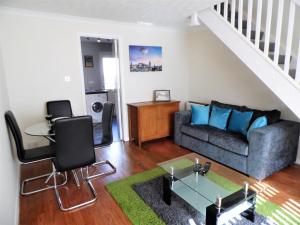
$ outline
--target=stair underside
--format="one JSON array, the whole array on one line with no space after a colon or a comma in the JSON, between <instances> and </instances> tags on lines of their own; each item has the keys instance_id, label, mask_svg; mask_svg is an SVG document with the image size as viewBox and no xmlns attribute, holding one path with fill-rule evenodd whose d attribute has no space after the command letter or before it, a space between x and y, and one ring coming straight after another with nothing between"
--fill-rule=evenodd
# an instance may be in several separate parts
<instances>
[{"instance_id":1,"label":"stair underside","mask_svg":"<svg viewBox=\"0 0 300 225\"><path fill-rule=\"evenodd\" d=\"M264 51L265 47L265 42L263 41L264 37L264 33L265 32L261 31L259 37L260 42L259 45L259 49L262 51ZM275 44L274 42L270 42L269 45L269 57L273 60L274 60ZM248 23L247 25L247 20L243 20L242 23L242 33L245 37L247 34L247 29ZM251 40L254 44L255 43L256 31L252 29L255 29L255 27L252 23L251 32L251 36L250 34ZM228 14L227 18L228 22L231 22L231 17L232 13L231 10L231 6L232 5L228 4ZM278 64L281 65L285 63L285 55L280 54L279 57ZM235 28L239 29L238 28L239 23L238 19L239 13L237 12L235 12ZM296 71L296 69L290 69L289 74L293 79L295 79ZM224 3L221 3L220 10L221 15L224 16ZM214 9L217 10L217 6L215 4ZM292 58L292 56L290 59L291 62Z\"/></svg>"},{"instance_id":2,"label":"stair underside","mask_svg":"<svg viewBox=\"0 0 300 225\"><path fill-rule=\"evenodd\" d=\"M199 13L199 17L202 22L238 57L257 76L266 86L270 88L277 97L288 106L292 112L300 118L300 104L298 103L300 98L300 90L297 84L290 78L284 75L283 71L278 69L273 63L266 61L266 59L257 49L254 45L244 38L237 32L233 32L232 27L219 15L215 11L211 9L207 9ZM296 72L291 70L291 74L294 74Z\"/></svg>"}]
</instances>

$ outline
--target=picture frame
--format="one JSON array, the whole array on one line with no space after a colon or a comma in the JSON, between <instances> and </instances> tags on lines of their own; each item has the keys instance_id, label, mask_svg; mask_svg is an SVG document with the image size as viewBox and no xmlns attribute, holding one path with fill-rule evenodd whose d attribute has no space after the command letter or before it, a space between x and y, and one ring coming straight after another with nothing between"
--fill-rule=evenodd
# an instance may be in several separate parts
<instances>
[{"instance_id":1,"label":"picture frame","mask_svg":"<svg viewBox=\"0 0 300 225\"><path fill-rule=\"evenodd\" d=\"M85 56L84 57L84 63L85 67L91 68L94 67L93 60L93 56L89 56L87 55Z\"/></svg>"},{"instance_id":2,"label":"picture frame","mask_svg":"<svg viewBox=\"0 0 300 225\"><path fill-rule=\"evenodd\" d=\"M162 47L160 46L155 46L129 45L129 56L130 68L130 72L162 72Z\"/></svg>"},{"instance_id":3,"label":"picture frame","mask_svg":"<svg viewBox=\"0 0 300 225\"><path fill-rule=\"evenodd\" d=\"M154 90L154 101L157 102L166 102L171 101L170 90Z\"/></svg>"}]
</instances>

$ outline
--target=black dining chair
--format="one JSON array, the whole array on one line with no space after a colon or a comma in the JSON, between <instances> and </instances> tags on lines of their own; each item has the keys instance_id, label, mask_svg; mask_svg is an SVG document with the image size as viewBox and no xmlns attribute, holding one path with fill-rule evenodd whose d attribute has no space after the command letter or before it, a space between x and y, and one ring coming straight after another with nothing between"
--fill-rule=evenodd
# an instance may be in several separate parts
<instances>
[{"instance_id":1,"label":"black dining chair","mask_svg":"<svg viewBox=\"0 0 300 225\"><path fill-rule=\"evenodd\" d=\"M97 195L89 177L88 170L86 170L86 175L85 180L87 183L93 197L89 200L85 202L68 207L64 207L58 188L56 178L56 174L68 171L72 171L76 182L79 187L79 181L75 170L85 168L92 165L96 161L93 139L93 131L92 116L79 116L81 117L76 117L57 120L54 124L55 130L56 150L56 154L52 161L53 161L53 170L55 171L54 180L54 188L57 200L59 207L62 211L68 211L76 209L80 207L85 206L92 203L96 201Z\"/></svg>"},{"instance_id":2,"label":"black dining chair","mask_svg":"<svg viewBox=\"0 0 300 225\"><path fill-rule=\"evenodd\" d=\"M95 149L100 149L107 146L111 145L113 141L113 133L112 128L113 118L114 108L114 104L110 102L105 102L103 108L102 119L101 134L102 134L101 138L101 142L95 146ZM115 173L116 171L116 167L108 160L101 160L93 164L93 166L101 165L106 164L110 166L111 170L104 172L99 173L90 176L91 178L92 179L103 176Z\"/></svg>"},{"instance_id":3,"label":"black dining chair","mask_svg":"<svg viewBox=\"0 0 300 225\"><path fill-rule=\"evenodd\" d=\"M60 117L72 117L73 115L72 111L71 102L68 100L58 100L54 101L49 101L46 103L47 113L49 115L51 115L52 119L54 119Z\"/></svg>"},{"instance_id":4,"label":"black dining chair","mask_svg":"<svg viewBox=\"0 0 300 225\"><path fill-rule=\"evenodd\" d=\"M28 149L24 150L23 139L19 127L14 115L10 110L5 113L5 119L9 129L11 132L14 139L15 144L19 161L23 164L30 164L40 162L46 160L50 160L55 154L55 150L53 145L45 146L36 148ZM32 181L34 181L42 178L46 178L46 184L53 175L53 171L50 173L44 174L34 177L29 178L22 181L21 186L21 195L25 195L25 196L33 194L53 188L54 188L54 185L48 185L45 187L26 192L25 189L26 184ZM60 186L66 184L66 179L62 184L58 185Z\"/></svg>"}]
</instances>

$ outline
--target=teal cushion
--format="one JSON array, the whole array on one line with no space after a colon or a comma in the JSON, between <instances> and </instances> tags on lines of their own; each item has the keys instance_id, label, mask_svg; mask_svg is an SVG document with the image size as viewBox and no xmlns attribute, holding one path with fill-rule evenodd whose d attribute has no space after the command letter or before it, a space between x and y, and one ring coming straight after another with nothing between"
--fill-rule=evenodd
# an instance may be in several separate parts
<instances>
[{"instance_id":1,"label":"teal cushion","mask_svg":"<svg viewBox=\"0 0 300 225\"><path fill-rule=\"evenodd\" d=\"M251 125L249 128L247 134L247 138L249 142L250 132L253 130L257 128L261 128L262 127L267 126L267 120L266 116L262 116L262 117L257 118Z\"/></svg>"},{"instance_id":2,"label":"teal cushion","mask_svg":"<svg viewBox=\"0 0 300 225\"><path fill-rule=\"evenodd\" d=\"M246 112L242 112L235 110L233 110L231 116L228 128L228 130L234 132L241 133L246 136L247 136L247 131L249 127L251 118L252 118L253 112L250 111Z\"/></svg>"},{"instance_id":3,"label":"teal cushion","mask_svg":"<svg viewBox=\"0 0 300 225\"><path fill-rule=\"evenodd\" d=\"M192 115L191 124L194 125L208 125L209 117L209 112L210 106L195 105L191 105L191 111Z\"/></svg>"},{"instance_id":4,"label":"teal cushion","mask_svg":"<svg viewBox=\"0 0 300 225\"><path fill-rule=\"evenodd\" d=\"M232 110L233 109L218 108L220 107L214 106L213 105L209 121L209 125L223 130L226 130L228 119Z\"/></svg>"}]
</instances>

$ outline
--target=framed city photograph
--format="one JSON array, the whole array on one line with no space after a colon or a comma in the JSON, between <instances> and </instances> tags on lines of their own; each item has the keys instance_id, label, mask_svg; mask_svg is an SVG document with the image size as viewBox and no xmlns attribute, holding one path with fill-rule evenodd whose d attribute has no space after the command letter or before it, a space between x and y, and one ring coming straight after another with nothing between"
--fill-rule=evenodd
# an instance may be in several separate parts
<instances>
[{"instance_id":1,"label":"framed city photograph","mask_svg":"<svg viewBox=\"0 0 300 225\"><path fill-rule=\"evenodd\" d=\"M93 62L93 56L84 56L84 63L85 67L94 67Z\"/></svg>"},{"instance_id":2,"label":"framed city photograph","mask_svg":"<svg viewBox=\"0 0 300 225\"><path fill-rule=\"evenodd\" d=\"M156 102L163 101L169 101L171 100L170 91L171 90L154 90L154 101L158 101Z\"/></svg>"},{"instance_id":3,"label":"framed city photograph","mask_svg":"<svg viewBox=\"0 0 300 225\"><path fill-rule=\"evenodd\" d=\"M129 48L130 71L131 72L153 72L162 71L162 47L158 46L144 46L130 45Z\"/></svg>"}]
</instances>

